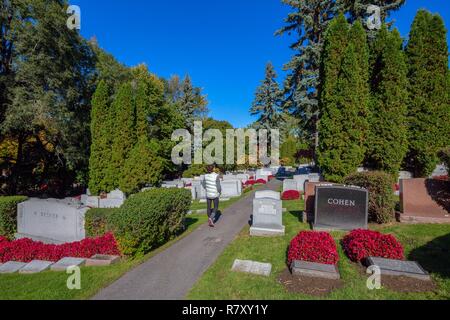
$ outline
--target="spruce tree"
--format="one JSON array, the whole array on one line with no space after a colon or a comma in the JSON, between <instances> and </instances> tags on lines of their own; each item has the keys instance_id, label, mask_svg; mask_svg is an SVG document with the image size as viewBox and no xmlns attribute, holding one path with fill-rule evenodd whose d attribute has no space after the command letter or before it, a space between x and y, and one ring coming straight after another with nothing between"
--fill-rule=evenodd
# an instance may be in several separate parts
<instances>
[{"instance_id":1,"label":"spruce tree","mask_svg":"<svg viewBox=\"0 0 450 320\"><path fill-rule=\"evenodd\" d=\"M407 69L403 47L403 41L398 31L389 32L386 26L383 26L375 42L374 48L380 48L381 52L379 51L372 53L372 96L370 106L371 110L370 115L370 137L368 145L369 164L375 169L385 171L396 176L400 169L408 148L407 105L408 92L407 91Z\"/></svg>"},{"instance_id":2,"label":"spruce tree","mask_svg":"<svg viewBox=\"0 0 450 320\"><path fill-rule=\"evenodd\" d=\"M266 65L265 78L257 89L254 102L253 103L250 112L252 116L258 116L259 118L256 123L258 128L270 130L271 129L279 128L282 124L283 121L281 105L283 97L283 94L277 81L277 75L271 62Z\"/></svg>"},{"instance_id":3,"label":"spruce tree","mask_svg":"<svg viewBox=\"0 0 450 320\"><path fill-rule=\"evenodd\" d=\"M114 116L113 126L114 130L114 135L112 149L111 163L108 174L109 174L109 178L114 188L120 187L124 178L128 174L124 169L124 165L136 143L135 110L135 105L133 95L132 83L125 83L120 88L116 96L113 104Z\"/></svg>"},{"instance_id":4,"label":"spruce tree","mask_svg":"<svg viewBox=\"0 0 450 320\"><path fill-rule=\"evenodd\" d=\"M286 26L277 31L277 35L291 34L293 33L297 34L297 38L290 47L295 53L289 62L285 65L285 69L289 71L284 84L284 89L286 96L284 103L284 108L301 120L301 128L305 136L317 146L318 138L317 134L318 130L317 126L319 117L318 106L319 74L324 37L325 32L330 22L339 11L341 7L339 1L319 0L282 0L283 3L291 6L293 10L285 20Z\"/></svg>"},{"instance_id":5,"label":"spruce tree","mask_svg":"<svg viewBox=\"0 0 450 320\"><path fill-rule=\"evenodd\" d=\"M89 166L89 188L92 194L98 194L103 191L108 191L109 187L106 179L108 167L111 160L111 141L109 123L109 118L110 106L109 104L110 90L105 81L101 81L97 87L92 99L91 124L91 148Z\"/></svg>"},{"instance_id":6,"label":"spruce tree","mask_svg":"<svg viewBox=\"0 0 450 320\"><path fill-rule=\"evenodd\" d=\"M320 122L320 141L318 157L319 164L326 179L330 181L341 182L349 174L355 171L358 166L362 164L365 155L368 126L367 120L369 95L368 76L368 49L366 33L360 22L356 22L348 32L348 43L343 54L341 64L337 63L329 56L324 62L324 99L321 105L322 115ZM328 35L327 46L336 49L343 40L345 32L345 23L339 17L335 27L336 31L332 30ZM331 64L341 65L337 79L335 68ZM326 48L327 53L340 55L336 51Z\"/></svg>"},{"instance_id":7,"label":"spruce tree","mask_svg":"<svg viewBox=\"0 0 450 320\"><path fill-rule=\"evenodd\" d=\"M438 154L443 147L447 146L450 139L449 127L450 119L450 105L448 97L448 52L447 35L443 20L440 16L432 14L424 10L419 10L414 21L411 29L409 42L406 51L409 69L408 74L409 84L409 105L408 114L410 129L409 142L410 146L407 158L407 165L417 176L426 177L432 172L439 161Z\"/></svg>"}]
</instances>

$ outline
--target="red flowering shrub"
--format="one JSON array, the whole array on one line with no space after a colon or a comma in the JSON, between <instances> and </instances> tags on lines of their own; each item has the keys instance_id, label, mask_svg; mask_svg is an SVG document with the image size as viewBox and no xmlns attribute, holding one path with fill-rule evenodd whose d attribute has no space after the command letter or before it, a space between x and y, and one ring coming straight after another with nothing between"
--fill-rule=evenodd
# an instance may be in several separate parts
<instances>
[{"instance_id":1,"label":"red flowering shrub","mask_svg":"<svg viewBox=\"0 0 450 320\"><path fill-rule=\"evenodd\" d=\"M296 260L319 263L332 265L336 265L339 260L336 244L334 240L329 233L324 232L304 231L298 234L291 242L288 254L288 262L289 266Z\"/></svg>"},{"instance_id":2,"label":"red flowering shrub","mask_svg":"<svg viewBox=\"0 0 450 320\"><path fill-rule=\"evenodd\" d=\"M293 190L287 190L289 191L285 191L282 195L282 200L290 201L291 200L299 200L301 195L299 191Z\"/></svg>"},{"instance_id":3,"label":"red flowering shrub","mask_svg":"<svg viewBox=\"0 0 450 320\"><path fill-rule=\"evenodd\" d=\"M249 187L247 186L252 186L256 184L256 181L254 180L249 180L245 183L245 186Z\"/></svg>"},{"instance_id":4,"label":"red flowering shrub","mask_svg":"<svg viewBox=\"0 0 450 320\"><path fill-rule=\"evenodd\" d=\"M77 242L58 245L45 244L41 242L36 242L30 239L22 239L13 241L9 241L0 237L0 262L3 263L10 261L15 261L27 263L33 260L40 260L56 262L65 257L89 258L96 254L113 255L120 255L114 235L110 233L102 237L96 238L90 238Z\"/></svg>"},{"instance_id":5,"label":"red flowering shrub","mask_svg":"<svg viewBox=\"0 0 450 320\"><path fill-rule=\"evenodd\" d=\"M367 230L354 230L342 239L343 248L348 257L354 262L358 262L370 257L375 257L399 260L403 260L405 259L403 247L393 235L385 235L378 232Z\"/></svg>"},{"instance_id":6,"label":"red flowering shrub","mask_svg":"<svg viewBox=\"0 0 450 320\"><path fill-rule=\"evenodd\" d=\"M258 179L256 182L256 184L267 184L267 181L264 179Z\"/></svg>"},{"instance_id":7,"label":"red flowering shrub","mask_svg":"<svg viewBox=\"0 0 450 320\"><path fill-rule=\"evenodd\" d=\"M275 177L274 175L271 175L268 177L269 181L270 181L276 178Z\"/></svg>"}]
</instances>

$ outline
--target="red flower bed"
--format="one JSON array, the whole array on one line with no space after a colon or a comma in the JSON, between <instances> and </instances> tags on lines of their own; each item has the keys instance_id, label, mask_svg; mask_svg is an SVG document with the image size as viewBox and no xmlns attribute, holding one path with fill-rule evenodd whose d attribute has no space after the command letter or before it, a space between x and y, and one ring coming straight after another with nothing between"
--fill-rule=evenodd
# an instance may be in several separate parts
<instances>
[{"instance_id":1,"label":"red flower bed","mask_svg":"<svg viewBox=\"0 0 450 320\"><path fill-rule=\"evenodd\" d=\"M437 176L433 177L434 180L438 180L445 181L449 180L449 176Z\"/></svg>"},{"instance_id":2,"label":"red flower bed","mask_svg":"<svg viewBox=\"0 0 450 320\"><path fill-rule=\"evenodd\" d=\"M96 254L113 255L120 255L114 236L111 234L106 234L105 236L97 238L90 238L77 242L59 245L55 245L45 244L41 242L36 242L30 239L22 239L13 241L9 241L4 238L0 237L0 262L3 263L10 261L14 261L27 263L33 260L40 260L56 262L65 257L89 258Z\"/></svg>"},{"instance_id":3,"label":"red flower bed","mask_svg":"<svg viewBox=\"0 0 450 320\"><path fill-rule=\"evenodd\" d=\"M245 183L245 186L249 187L247 186L252 186L256 184L256 181L254 180L249 180Z\"/></svg>"},{"instance_id":4,"label":"red flower bed","mask_svg":"<svg viewBox=\"0 0 450 320\"><path fill-rule=\"evenodd\" d=\"M256 182L256 184L267 184L267 181L263 179L258 179Z\"/></svg>"},{"instance_id":5,"label":"red flower bed","mask_svg":"<svg viewBox=\"0 0 450 320\"><path fill-rule=\"evenodd\" d=\"M293 190L287 190L289 191L285 191L282 195L282 200L290 201L293 200L299 200L301 195L299 191Z\"/></svg>"},{"instance_id":6,"label":"red flower bed","mask_svg":"<svg viewBox=\"0 0 450 320\"><path fill-rule=\"evenodd\" d=\"M330 234L325 232L303 231L298 234L291 242L288 254L288 262L289 266L296 260L319 263L332 265L336 265L339 260L336 244Z\"/></svg>"},{"instance_id":7,"label":"red flower bed","mask_svg":"<svg viewBox=\"0 0 450 320\"><path fill-rule=\"evenodd\" d=\"M270 181L276 178L275 177L274 175L271 175L268 177L269 181Z\"/></svg>"},{"instance_id":8,"label":"red flower bed","mask_svg":"<svg viewBox=\"0 0 450 320\"><path fill-rule=\"evenodd\" d=\"M370 257L376 257L399 260L403 260L405 259L403 247L393 235L385 235L378 232L367 230L354 230L342 239L343 248L348 257L354 262L358 262Z\"/></svg>"}]
</instances>

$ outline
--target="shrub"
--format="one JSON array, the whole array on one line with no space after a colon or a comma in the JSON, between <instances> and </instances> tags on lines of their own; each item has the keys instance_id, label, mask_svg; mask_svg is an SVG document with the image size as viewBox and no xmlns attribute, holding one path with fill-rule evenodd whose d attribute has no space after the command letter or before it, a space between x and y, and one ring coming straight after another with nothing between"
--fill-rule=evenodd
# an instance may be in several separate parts
<instances>
[{"instance_id":1,"label":"shrub","mask_svg":"<svg viewBox=\"0 0 450 320\"><path fill-rule=\"evenodd\" d=\"M56 262L65 257L90 258L95 254L112 255L120 255L114 236L110 233L102 237L94 238L90 238L77 242L58 245L46 244L28 239L22 239L13 241L9 241L4 238L0 238L0 262L3 263L10 261L14 261L28 263L34 260L40 260Z\"/></svg>"},{"instance_id":2,"label":"shrub","mask_svg":"<svg viewBox=\"0 0 450 320\"><path fill-rule=\"evenodd\" d=\"M394 183L392 176L386 173L378 171L373 172L368 172L358 173L348 176L345 180L345 184L352 185L364 188L369 191L369 221L381 224L390 222L394 219L395 213L395 200L393 187Z\"/></svg>"},{"instance_id":3,"label":"shrub","mask_svg":"<svg viewBox=\"0 0 450 320\"><path fill-rule=\"evenodd\" d=\"M117 208L93 208L88 211L85 216L85 228L87 237L99 237L104 235L110 231L108 225L108 219L114 212L118 210Z\"/></svg>"},{"instance_id":4,"label":"shrub","mask_svg":"<svg viewBox=\"0 0 450 320\"><path fill-rule=\"evenodd\" d=\"M191 194L189 190L183 189L153 189L148 191L134 195L127 200L122 207L111 215L109 221L111 228L118 242L119 248L123 254L131 256L142 255L162 245L181 232L185 229L184 219L191 205Z\"/></svg>"},{"instance_id":5,"label":"shrub","mask_svg":"<svg viewBox=\"0 0 450 320\"><path fill-rule=\"evenodd\" d=\"M390 235L385 235L378 232L367 230L354 230L342 239L342 245L345 252L349 259L355 262L361 261L369 257L375 257L399 260L404 260L404 249L394 236Z\"/></svg>"},{"instance_id":6,"label":"shrub","mask_svg":"<svg viewBox=\"0 0 450 320\"><path fill-rule=\"evenodd\" d=\"M292 200L296 200L300 199L300 192L295 190L287 190L289 191L285 191L282 195L282 200L288 201Z\"/></svg>"},{"instance_id":7,"label":"shrub","mask_svg":"<svg viewBox=\"0 0 450 320\"><path fill-rule=\"evenodd\" d=\"M339 260L336 244L330 234L325 232L302 231L291 241L288 254L288 261L289 267L296 260L318 263L333 265L337 264Z\"/></svg>"},{"instance_id":8,"label":"shrub","mask_svg":"<svg viewBox=\"0 0 450 320\"><path fill-rule=\"evenodd\" d=\"M267 181L264 179L257 179L255 184L267 184Z\"/></svg>"},{"instance_id":9,"label":"shrub","mask_svg":"<svg viewBox=\"0 0 450 320\"><path fill-rule=\"evenodd\" d=\"M207 171L205 166L201 165L193 165L187 169L183 174L183 178L193 178L197 176L202 176L200 175L206 174Z\"/></svg>"},{"instance_id":10,"label":"shrub","mask_svg":"<svg viewBox=\"0 0 450 320\"><path fill-rule=\"evenodd\" d=\"M12 196L8 197L0 197L0 235L4 236L4 237L12 239L17 231L17 206L18 204L27 200L27 197L19 196Z\"/></svg>"}]
</instances>

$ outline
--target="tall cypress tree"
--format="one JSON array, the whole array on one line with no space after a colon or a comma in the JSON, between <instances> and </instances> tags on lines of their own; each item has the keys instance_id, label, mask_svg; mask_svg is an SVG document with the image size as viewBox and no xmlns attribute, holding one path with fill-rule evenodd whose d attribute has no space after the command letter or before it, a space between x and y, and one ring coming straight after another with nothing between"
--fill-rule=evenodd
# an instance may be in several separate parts
<instances>
[{"instance_id":1,"label":"tall cypress tree","mask_svg":"<svg viewBox=\"0 0 450 320\"><path fill-rule=\"evenodd\" d=\"M348 42L345 47L346 28L347 24L344 17L338 17L327 35L323 73L324 78L321 107L322 115L320 122L320 131L318 162L326 179L332 181L341 182L345 176L355 171L358 166L363 162L366 149L365 145L367 136L368 126L367 120L369 92L368 79L368 49L366 33L360 22L356 22L348 32ZM346 48L342 55L341 48Z\"/></svg>"},{"instance_id":2,"label":"tall cypress tree","mask_svg":"<svg viewBox=\"0 0 450 320\"><path fill-rule=\"evenodd\" d=\"M115 113L114 118L114 137L112 147L112 153L111 164L109 168L109 178L114 188L120 187L123 177L127 174L124 169L124 166L129 156L131 151L136 143L135 114L135 107L132 84L130 83L125 83L120 88L115 98L113 105L113 109Z\"/></svg>"},{"instance_id":3,"label":"tall cypress tree","mask_svg":"<svg viewBox=\"0 0 450 320\"><path fill-rule=\"evenodd\" d=\"M259 118L256 123L258 127L268 130L278 128L281 126L283 119L281 105L283 97L282 91L280 89L277 80L277 75L271 62L266 65L265 78L257 89L252 107L250 111L251 115L260 117Z\"/></svg>"},{"instance_id":4,"label":"tall cypress tree","mask_svg":"<svg viewBox=\"0 0 450 320\"><path fill-rule=\"evenodd\" d=\"M105 81L101 81L97 87L92 99L91 124L91 140L92 138L89 166L89 189L94 194L98 194L102 191L107 191L109 187L106 179L108 167L111 160L111 149L109 125L109 117L110 107L109 102L110 90Z\"/></svg>"},{"instance_id":5,"label":"tall cypress tree","mask_svg":"<svg viewBox=\"0 0 450 320\"><path fill-rule=\"evenodd\" d=\"M450 104L448 98L448 48L445 25L441 17L430 13L424 10L419 10L413 23L410 34L410 39L406 51L409 69L408 76L410 81L409 90L409 108L408 112L410 127L410 146L407 161L408 167L415 172L416 176L427 176L432 172L439 161L438 156L439 150L446 146L450 140L450 114Z\"/></svg>"},{"instance_id":6,"label":"tall cypress tree","mask_svg":"<svg viewBox=\"0 0 450 320\"><path fill-rule=\"evenodd\" d=\"M391 173L397 175L401 167L408 148L407 105L407 100L408 96L407 87L408 83L407 78L407 69L403 47L403 41L398 31L389 32L386 26L383 26L376 39L373 47L376 51L372 53L371 57L372 83L371 113L370 122L371 128L368 149L369 162L373 168Z\"/></svg>"}]
</instances>

